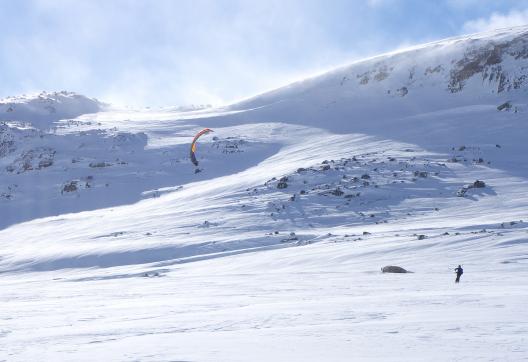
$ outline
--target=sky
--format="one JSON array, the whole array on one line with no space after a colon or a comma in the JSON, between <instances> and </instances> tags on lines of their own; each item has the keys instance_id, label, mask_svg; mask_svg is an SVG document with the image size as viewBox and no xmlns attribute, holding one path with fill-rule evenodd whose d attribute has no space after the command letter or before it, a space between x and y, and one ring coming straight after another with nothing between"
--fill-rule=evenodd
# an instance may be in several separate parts
<instances>
[{"instance_id":1,"label":"sky","mask_svg":"<svg viewBox=\"0 0 528 362\"><path fill-rule=\"evenodd\" d=\"M458 35L504 27L528 24L528 0L188 0L0 0L0 97L46 91L73 91L119 105L162 107L167 106L210 104L221 105L254 95L356 60L407 46Z\"/></svg>"}]
</instances>

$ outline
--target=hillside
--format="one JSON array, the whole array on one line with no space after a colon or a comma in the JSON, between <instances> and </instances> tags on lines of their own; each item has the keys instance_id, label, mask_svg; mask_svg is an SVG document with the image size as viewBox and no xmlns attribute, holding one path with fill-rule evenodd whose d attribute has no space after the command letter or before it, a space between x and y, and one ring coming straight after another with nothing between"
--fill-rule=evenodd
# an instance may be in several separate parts
<instances>
[{"instance_id":1,"label":"hillside","mask_svg":"<svg viewBox=\"0 0 528 362\"><path fill-rule=\"evenodd\" d=\"M248 99L232 106L231 109L269 109L271 113L278 109L288 109L292 105L304 102L304 106L300 108L313 119L318 116L318 112L325 113L335 111L349 116L367 111L370 119L393 119L395 114L405 116L475 103L479 104L504 100L522 100L526 96L528 80L528 43L526 26L513 29L454 38L418 46L360 61L324 74L298 82L271 92ZM391 107L377 107L381 102Z\"/></svg>"},{"instance_id":2,"label":"hillside","mask_svg":"<svg viewBox=\"0 0 528 362\"><path fill-rule=\"evenodd\" d=\"M106 105L96 100L71 92L62 91L60 92L42 92L36 95L26 95L10 97L4 99L0 99L0 121L9 122L15 121L31 123L32 127L46 129L55 121L70 118L74 118L81 115L89 113L96 113L104 109Z\"/></svg>"},{"instance_id":3,"label":"hillside","mask_svg":"<svg viewBox=\"0 0 528 362\"><path fill-rule=\"evenodd\" d=\"M444 40L367 59L219 109L111 110L99 101L67 92L0 101L0 263L1 303L0 351L11 360L61 359L246 361L251 360L422 360L521 360L527 358L527 314L528 168L526 164L528 125L528 26ZM188 160L189 145L195 133L206 126L215 131L198 142L198 170ZM399 264L413 274L381 274L380 267ZM466 271L459 286L454 284L453 269L461 263Z\"/></svg>"}]
</instances>

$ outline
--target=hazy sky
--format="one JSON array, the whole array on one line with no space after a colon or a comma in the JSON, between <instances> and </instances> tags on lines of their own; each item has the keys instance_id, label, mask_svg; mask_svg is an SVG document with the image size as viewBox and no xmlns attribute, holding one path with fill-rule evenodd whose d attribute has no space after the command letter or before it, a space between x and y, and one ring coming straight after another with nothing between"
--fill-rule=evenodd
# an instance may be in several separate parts
<instances>
[{"instance_id":1,"label":"hazy sky","mask_svg":"<svg viewBox=\"0 0 528 362\"><path fill-rule=\"evenodd\" d=\"M528 0L207 0L0 0L0 97L44 90L70 90L115 103L142 106L156 106L210 103L221 104L252 95L357 59L409 45L482 30L528 23Z\"/></svg>"}]
</instances>

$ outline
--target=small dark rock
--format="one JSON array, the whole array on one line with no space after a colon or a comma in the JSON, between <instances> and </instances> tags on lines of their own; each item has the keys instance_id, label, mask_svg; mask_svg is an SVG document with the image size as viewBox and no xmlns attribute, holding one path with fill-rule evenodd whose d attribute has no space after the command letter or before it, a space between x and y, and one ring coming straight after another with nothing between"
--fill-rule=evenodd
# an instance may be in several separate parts
<instances>
[{"instance_id":1,"label":"small dark rock","mask_svg":"<svg viewBox=\"0 0 528 362\"><path fill-rule=\"evenodd\" d=\"M277 188L280 189L284 189L288 187L288 184L285 182L281 181L277 184Z\"/></svg>"},{"instance_id":2,"label":"small dark rock","mask_svg":"<svg viewBox=\"0 0 528 362\"><path fill-rule=\"evenodd\" d=\"M94 168L101 168L111 166L111 164L106 162L91 162L89 165L89 167Z\"/></svg>"},{"instance_id":3,"label":"small dark rock","mask_svg":"<svg viewBox=\"0 0 528 362\"><path fill-rule=\"evenodd\" d=\"M337 196L341 196L345 193L339 188L337 188L329 193L333 194L331 195Z\"/></svg>"},{"instance_id":4,"label":"small dark rock","mask_svg":"<svg viewBox=\"0 0 528 362\"><path fill-rule=\"evenodd\" d=\"M423 178L427 178L428 177L428 173L425 171L414 171L414 176Z\"/></svg>"},{"instance_id":5,"label":"small dark rock","mask_svg":"<svg viewBox=\"0 0 528 362\"><path fill-rule=\"evenodd\" d=\"M78 182L74 180L64 185L61 191L61 193L68 192L72 192L77 191L77 184Z\"/></svg>"},{"instance_id":6,"label":"small dark rock","mask_svg":"<svg viewBox=\"0 0 528 362\"><path fill-rule=\"evenodd\" d=\"M398 266L386 266L381 269L381 271L384 273L410 273L410 272L403 268Z\"/></svg>"},{"instance_id":7,"label":"small dark rock","mask_svg":"<svg viewBox=\"0 0 528 362\"><path fill-rule=\"evenodd\" d=\"M473 187L476 188L482 188L486 187L486 185L484 181L477 180L473 183Z\"/></svg>"},{"instance_id":8,"label":"small dark rock","mask_svg":"<svg viewBox=\"0 0 528 362\"><path fill-rule=\"evenodd\" d=\"M498 111L509 110L512 108L512 104L508 101L498 106L497 109Z\"/></svg>"}]
</instances>

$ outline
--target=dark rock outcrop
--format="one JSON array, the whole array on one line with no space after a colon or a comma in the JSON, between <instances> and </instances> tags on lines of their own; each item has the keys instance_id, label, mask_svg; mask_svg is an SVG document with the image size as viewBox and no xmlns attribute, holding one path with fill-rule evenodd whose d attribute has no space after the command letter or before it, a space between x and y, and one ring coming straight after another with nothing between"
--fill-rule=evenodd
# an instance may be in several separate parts
<instances>
[{"instance_id":1,"label":"dark rock outcrop","mask_svg":"<svg viewBox=\"0 0 528 362\"><path fill-rule=\"evenodd\" d=\"M384 273L409 273L411 272L403 268L398 266L386 266L381 269L381 271Z\"/></svg>"},{"instance_id":2,"label":"dark rock outcrop","mask_svg":"<svg viewBox=\"0 0 528 362\"><path fill-rule=\"evenodd\" d=\"M486 187L486 186L485 182L480 180L476 180L473 184L473 188L482 188Z\"/></svg>"},{"instance_id":3,"label":"dark rock outcrop","mask_svg":"<svg viewBox=\"0 0 528 362\"><path fill-rule=\"evenodd\" d=\"M497 109L498 111L509 110L512 108L512 104L508 101L498 106Z\"/></svg>"}]
</instances>

